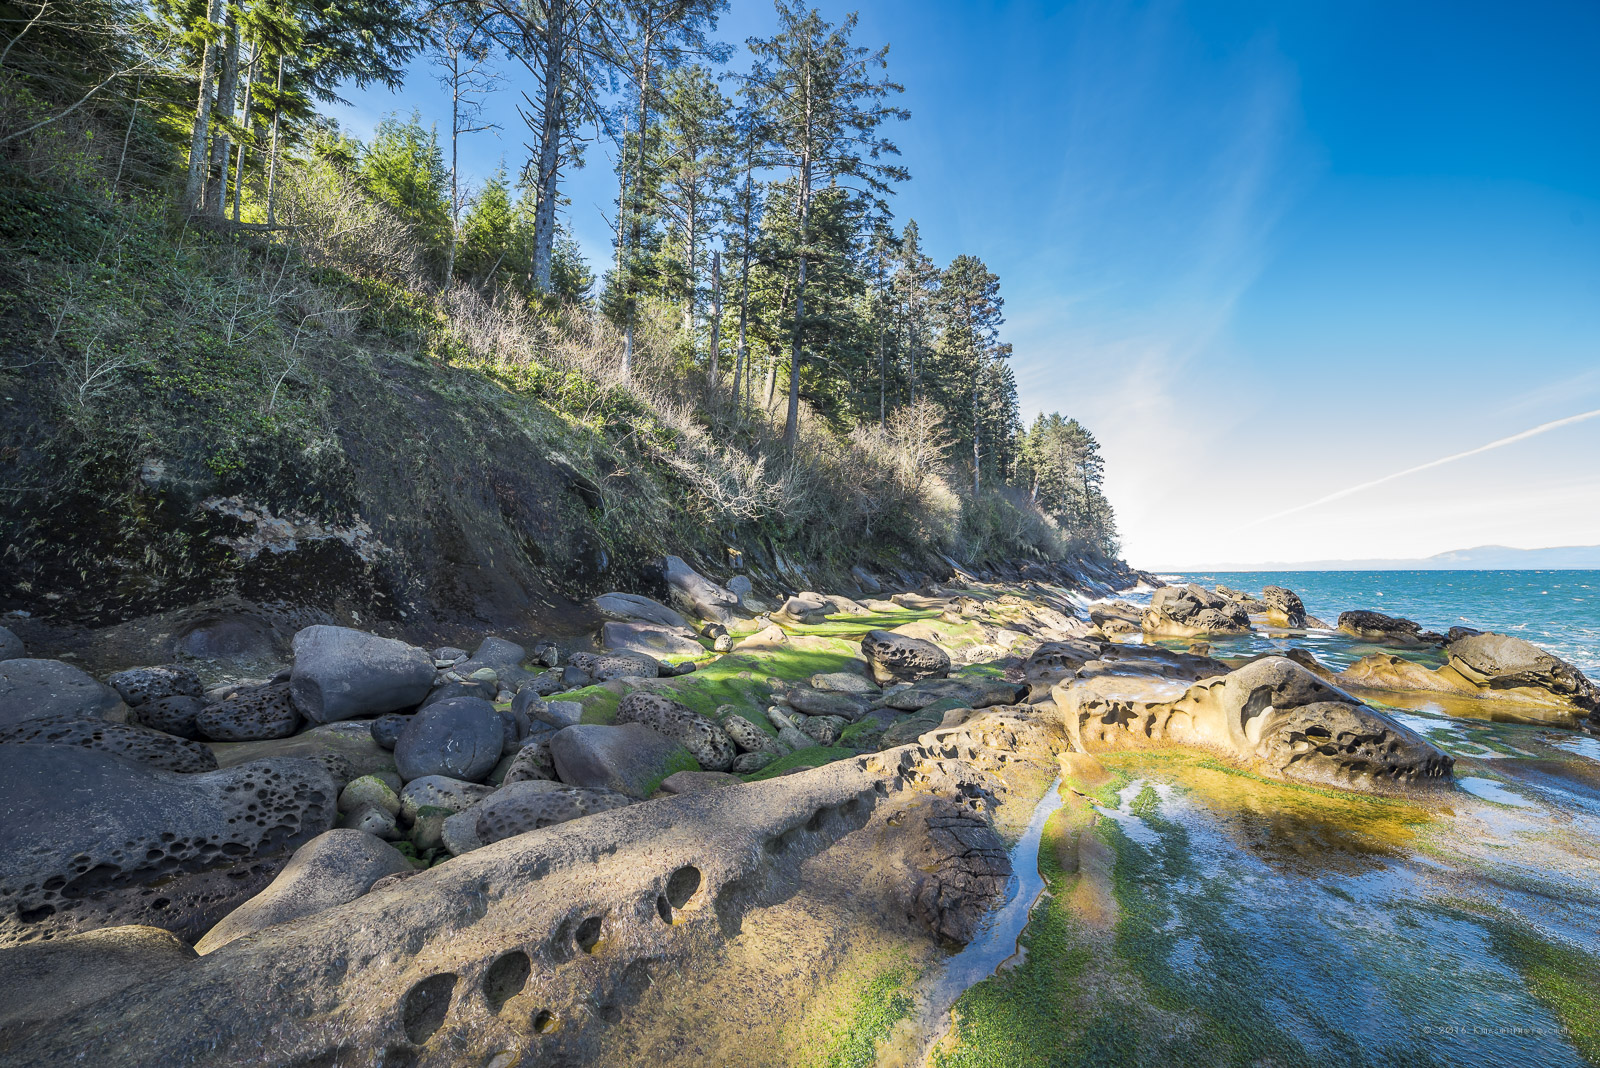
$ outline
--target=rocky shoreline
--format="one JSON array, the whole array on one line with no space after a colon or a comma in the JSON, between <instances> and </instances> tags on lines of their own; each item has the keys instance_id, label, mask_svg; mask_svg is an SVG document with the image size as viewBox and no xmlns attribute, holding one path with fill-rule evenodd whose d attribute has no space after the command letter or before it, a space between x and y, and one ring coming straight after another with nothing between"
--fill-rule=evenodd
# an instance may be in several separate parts
<instances>
[{"instance_id":1,"label":"rocky shoreline","mask_svg":"<svg viewBox=\"0 0 1600 1068\"><path fill-rule=\"evenodd\" d=\"M1143 607L1106 596L1149 577L1096 566L963 571L887 595L880 578L861 572L851 596L755 585L737 572L721 584L672 556L661 563L671 604L622 591L595 598L596 646L484 638L469 655L315 621L292 634L290 664L266 678L217 680L217 657L91 675L60 660L31 659L16 636L0 630L0 796L14 817L0 834L1 1063L381 1065L676 1063L748 1048L748 1063L793 1063L809 1022L888 946L924 970L971 937L1012 876L1007 851L1051 779L1119 751L1190 749L1272 781L1423 800L1452 796L1454 756L1379 707L1379 695L1424 692L1487 703L1537 722L1600 728L1600 697L1581 671L1515 637L1472 633L1429 634L1412 623L1357 609L1336 624L1347 636L1386 647L1334 672L1302 649L1241 660L1214 657L1206 641L1253 631L1289 638L1317 627L1293 592L1164 587ZM1405 655L1422 648L1445 663L1432 668Z\"/></svg>"}]
</instances>

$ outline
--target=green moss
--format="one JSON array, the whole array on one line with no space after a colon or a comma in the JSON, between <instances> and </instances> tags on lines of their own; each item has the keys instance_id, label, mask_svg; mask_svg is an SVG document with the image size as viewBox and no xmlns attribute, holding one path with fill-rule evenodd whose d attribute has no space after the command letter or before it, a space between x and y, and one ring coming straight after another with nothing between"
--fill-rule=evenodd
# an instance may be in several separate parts
<instances>
[{"instance_id":1,"label":"green moss","mask_svg":"<svg viewBox=\"0 0 1600 1068\"><path fill-rule=\"evenodd\" d=\"M594 685L570 692L556 695L553 700L578 701L583 707L580 723L613 724L621 696L602 685Z\"/></svg>"},{"instance_id":2,"label":"green moss","mask_svg":"<svg viewBox=\"0 0 1600 1068\"><path fill-rule=\"evenodd\" d=\"M657 776L646 782L643 792L645 797L653 795L660 787L662 782L673 774L687 771L691 772L703 770L695 759L686 749L680 747L669 756L662 772Z\"/></svg>"},{"instance_id":3,"label":"green moss","mask_svg":"<svg viewBox=\"0 0 1600 1068\"><path fill-rule=\"evenodd\" d=\"M812 1068L870 1068L877 1063L878 1046L900 1020L908 1016L915 1004L910 988L916 977L916 972L907 965L884 970L861 988L821 1056L809 1062Z\"/></svg>"},{"instance_id":4,"label":"green moss","mask_svg":"<svg viewBox=\"0 0 1600 1068\"><path fill-rule=\"evenodd\" d=\"M829 637L852 637L858 639L873 630L890 630L918 620L934 618L941 614L936 611L907 609L894 612L875 612L863 615L835 615L826 617L825 622L813 624L781 624L785 632L798 635Z\"/></svg>"},{"instance_id":5,"label":"green moss","mask_svg":"<svg viewBox=\"0 0 1600 1068\"><path fill-rule=\"evenodd\" d=\"M1447 909L1485 927L1493 953L1519 973L1531 994L1560 1020L1572 1044L1591 1065L1600 1065L1600 959L1571 945L1550 941L1508 912L1465 901L1458 909Z\"/></svg>"},{"instance_id":6,"label":"green moss","mask_svg":"<svg viewBox=\"0 0 1600 1068\"><path fill-rule=\"evenodd\" d=\"M795 751L776 760L762 769L744 777L747 782L754 782L775 777L793 768L821 766L835 761L854 757L858 755L855 750L841 747L814 746Z\"/></svg>"}]
</instances>

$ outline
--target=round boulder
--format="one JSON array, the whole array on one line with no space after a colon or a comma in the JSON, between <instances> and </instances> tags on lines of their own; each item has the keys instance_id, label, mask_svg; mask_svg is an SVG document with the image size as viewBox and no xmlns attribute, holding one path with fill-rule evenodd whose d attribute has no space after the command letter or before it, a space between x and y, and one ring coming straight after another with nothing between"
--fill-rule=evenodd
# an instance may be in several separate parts
<instances>
[{"instance_id":1,"label":"round boulder","mask_svg":"<svg viewBox=\"0 0 1600 1068\"><path fill-rule=\"evenodd\" d=\"M196 718L196 728L208 740L229 742L266 740L288 737L295 733L301 722L301 715L292 700L289 684L276 683L240 691L222 701L206 707Z\"/></svg>"},{"instance_id":2,"label":"round boulder","mask_svg":"<svg viewBox=\"0 0 1600 1068\"><path fill-rule=\"evenodd\" d=\"M925 678L941 678L948 675L951 665L950 657L943 649L929 641L883 630L870 631L862 640L860 647L876 679L883 684L899 681L915 681Z\"/></svg>"},{"instance_id":3,"label":"round boulder","mask_svg":"<svg viewBox=\"0 0 1600 1068\"><path fill-rule=\"evenodd\" d=\"M487 701L475 698L457 698L429 706L414 715L399 736L394 752L396 765L402 778L409 781L432 775L440 775L471 782L481 782L498 762L504 747L505 727L495 707Z\"/></svg>"},{"instance_id":4,"label":"round boulder","mask_svg":"<svg viewBox=\"0 0 1600 1068\"><path fill-rule=\"evenodd\" d=\"M631 804L633 799L624 794L605 789L584 789L548 782L534 780L515 783L496 792L475 809L477 817L476 828L478 838L485 845L537 829Z\"/></svg>"}]
</instances>

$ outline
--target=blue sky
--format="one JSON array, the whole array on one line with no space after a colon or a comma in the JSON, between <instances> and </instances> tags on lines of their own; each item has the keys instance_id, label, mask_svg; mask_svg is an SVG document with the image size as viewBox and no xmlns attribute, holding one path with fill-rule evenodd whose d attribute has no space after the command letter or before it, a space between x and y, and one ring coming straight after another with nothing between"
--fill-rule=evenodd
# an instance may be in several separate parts
<instances>
[{"instance_id":1,"label":"blue sky","mask_svg":"<svg viewBox=\"0 0 1600 1068\"><path fill-rule=\"evenodd\" d=\"M861 8L860 42L893 44L889 62L913 117L894 132L913 177L894 199L899 218L916 218L934 258L976 253L1000 275L1024 410L1059 410L1083 420L1102 440L1127 557L1138 566L1171 567L1329 558L1417 556L1484 543L1530 546L1600 543L1600 418L1579 422L1264 523L1256 520L1372 480L1600 406L1600 3L1494 4L1296 0L1292 3L960 3L953 0L878 0ZM604 145L572 182L571 223L592 260L605 262L614 182ZM448 103L421 69L400 96L361 92L336 113L362 136L384 112L415 107L435 119ZM463 158L475 174L521 162L513 77L495 108L507 130L474 136ZM771 8L758 0L735 0L718 35L736 43L770 29Z\"/></svg>"}]
</instances>

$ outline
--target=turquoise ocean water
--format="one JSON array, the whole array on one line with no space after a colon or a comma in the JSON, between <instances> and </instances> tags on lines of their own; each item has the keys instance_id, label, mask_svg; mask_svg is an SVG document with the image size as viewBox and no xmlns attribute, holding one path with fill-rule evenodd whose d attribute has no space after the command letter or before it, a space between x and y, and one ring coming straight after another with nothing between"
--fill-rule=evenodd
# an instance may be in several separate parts
<instances>
[{"instance_id":1,"label":"turquoise ocean water","mask_svg":"<svg viewBox=\"0 0 1600 1068\"><path fill-rule=\"evenodd\" d=\"M1220 584L1258 594L1263 585L1281 585L1297 591L1310 613L1332 625L1343 610L1370 609L1415 620L1426 628L1442 632L1459 625L1501 632L1524 638L1574 663L1593 678L1600 677L1600 571L1426 571L1197 572L1161 575L1167 582L1193 582L1209 587Z\"/></svg>"}]
</instances>

